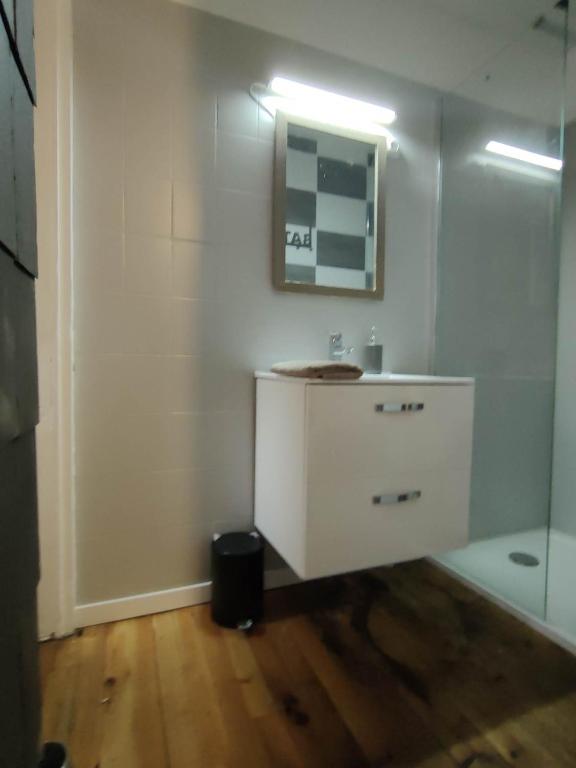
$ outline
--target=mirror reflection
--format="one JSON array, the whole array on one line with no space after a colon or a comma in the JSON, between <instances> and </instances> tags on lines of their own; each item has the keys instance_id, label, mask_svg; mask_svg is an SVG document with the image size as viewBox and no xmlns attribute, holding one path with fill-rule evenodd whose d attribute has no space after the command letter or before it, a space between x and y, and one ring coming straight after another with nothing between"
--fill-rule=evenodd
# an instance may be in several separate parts
<instances>
[{"instance_id":1,"label":"mirror reflection","mask_svg":"<svg viewBox=\"0 0 576 768\"><path fill-rule=\"evenodd\" d=\"M376 293L379 264L377 234L378 169L382 162L379 141L371 141L371 136L362 137L338 134L290 120L285 123L285 181L282 192L284 205L284 237L275 257L282 259L283 287L289 290L299 286L311 290L315 288L334 289L333 293L348 292L367 294Z\"/></svg>"}]
</instances>

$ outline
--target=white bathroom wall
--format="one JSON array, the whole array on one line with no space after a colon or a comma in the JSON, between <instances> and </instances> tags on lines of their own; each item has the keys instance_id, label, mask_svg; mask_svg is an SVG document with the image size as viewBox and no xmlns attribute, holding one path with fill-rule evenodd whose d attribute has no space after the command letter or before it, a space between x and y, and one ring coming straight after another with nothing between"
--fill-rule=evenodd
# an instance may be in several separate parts
<instances>
[{"instance_id":1,"label":"white bathroom wall","mask_svg":"<svg viewBox=\"0 0 576 768\"><path fill-rule=\"evenodd\" d=\"M399 372L428 371L431 352L437 207L439 102L435 92L296 43L163 0L74 0L74 302L75 490L78 602L82 604L197 583L209 578L208 545L212 531L252 526L254 389L251 371L282 359L326 357L328 332L341 329L347 343L360 347L375 324L384 343L386 365ZM273 123L248 96L249 85L280 73L396 108L399 117L394 129L402 149L387 168L386 282L384 302L278 293L271 286Z\"/></svg>"}]
</instances>

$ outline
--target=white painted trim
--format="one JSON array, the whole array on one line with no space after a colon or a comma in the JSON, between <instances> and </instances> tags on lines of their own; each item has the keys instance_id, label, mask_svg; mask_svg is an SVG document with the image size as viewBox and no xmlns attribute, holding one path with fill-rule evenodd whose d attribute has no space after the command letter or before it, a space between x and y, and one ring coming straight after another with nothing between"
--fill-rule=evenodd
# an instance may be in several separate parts
<instances>
[{"instance_id":1,"label":"white painted trim","mask_svg":"<svg viewBox=\"0 0 576 768\"><path fill-rule=\"evenodd\" d=\"M35 0L35 42L37 66L38 107L35 114L39 268L39 279L37 287L39 359L40 419L37 444L39 485L38 493L42 579L39 588L39 630L41 637L66 635L72 630L75 587L74 551L74 523L72 503L71 294L71 249L72 245L71 186L72 18L71 0Z\"/></svg>"},{"instance_id":2,"label":"white painted trim","mask_svg":"<svg viewBox=\"0 0 576 768\"><path fill-rule=\"evenodd\" d=\"M73 166L72 162L73 110L73 21L72 0L59 0L59 57L58 80L59 170L59 224L61 261L60 268L60 315L59 336L61 340L60 377L61 401L64 407L60 410L62 442L60 469L60 482L62 502L61 517L61 532L63 557L61 577L62 626L68 631L72 628L74 607L76 600L76 523L73 492L73 408L72 325L73 298L72 285L73 245Z\"/></svg>"},{"instance_id":3,"label":"white painted trim","mask_svg":"<svg viewBox=\"0 0 576 768\"><path fill-rule=\"evenodd\" d=\"M447 573L458 581L489 600L533 629L559 645L572 654L576 655L576 645L571 637L560 630L554 628L548 623L530 614L506 601L488 589L467 578L447 564L432 558L429 560L441 570Z\"/></svg>"},{"instance_id":4,"label":"white painted trim","mask_svg":"<svg viewBox=\"0 0 576 768\"><path fill-rule=\"evenodd\" d=\"M161 591L77 606L74 611L74 623L77 628L82 627L122 620L150 614L173 610L203 603L209 601L211 592L211 582L204 582L196 585L192 585Z\"/></svg>"},{"instance_id":5,"label":"white painted trim","mask_svg":"<svg viewBox=\"0 0 576 768\"><path fill-rule=\"evenodd\" d=\"M211 597L211 581L160 591L77 606L74 611L74 627L78 628L116 621L178 609L208 602ZM265 589L273 589L293 584L300 580L289 568L267 571L265 575Z\"/></svg>"}]
</instances>

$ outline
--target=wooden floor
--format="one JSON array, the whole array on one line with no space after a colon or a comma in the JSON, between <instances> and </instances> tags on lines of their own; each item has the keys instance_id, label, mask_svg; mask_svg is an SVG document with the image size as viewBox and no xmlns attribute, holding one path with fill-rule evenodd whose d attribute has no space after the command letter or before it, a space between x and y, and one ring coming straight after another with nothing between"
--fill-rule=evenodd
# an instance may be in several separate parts
<instances>
[{"instance_id":1,"label":"wooden floor","mask_svg":"<svg viewBox=\"0 0 576 768\"><path fill-rule=\"evenodd\" d=\"M576 659L430 565L422 562L268 592L268 620L250 636L212 626L207 605L86 629L80 636L44 644L41 649L44 698L44 738L64 741L69 745L74 768L177 768L321 766L336 768L419 766L430 768L473 768L515 766L530 768L576 767Z\"/></svg>"}]
</instances>

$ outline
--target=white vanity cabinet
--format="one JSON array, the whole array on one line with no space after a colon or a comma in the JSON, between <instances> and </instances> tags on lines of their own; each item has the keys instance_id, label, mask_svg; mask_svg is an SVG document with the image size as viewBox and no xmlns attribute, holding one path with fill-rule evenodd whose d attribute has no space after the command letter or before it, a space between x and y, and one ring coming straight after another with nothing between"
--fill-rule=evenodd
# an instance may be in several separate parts
<instances>
[{"instance_id":1,"label":"white vanity cabinet","mask_svg":"<svg viewBox=\"0 0 576 768\"><path fill-rule=\"evenodd\" d=\"M340 382L285 377L267 373L257 373L255 520L258 529L301 578L315 578L428 556L467 545L473 419L474 379L421 376L363 376L360 380Z\"/></svg>"}]
</instances>

